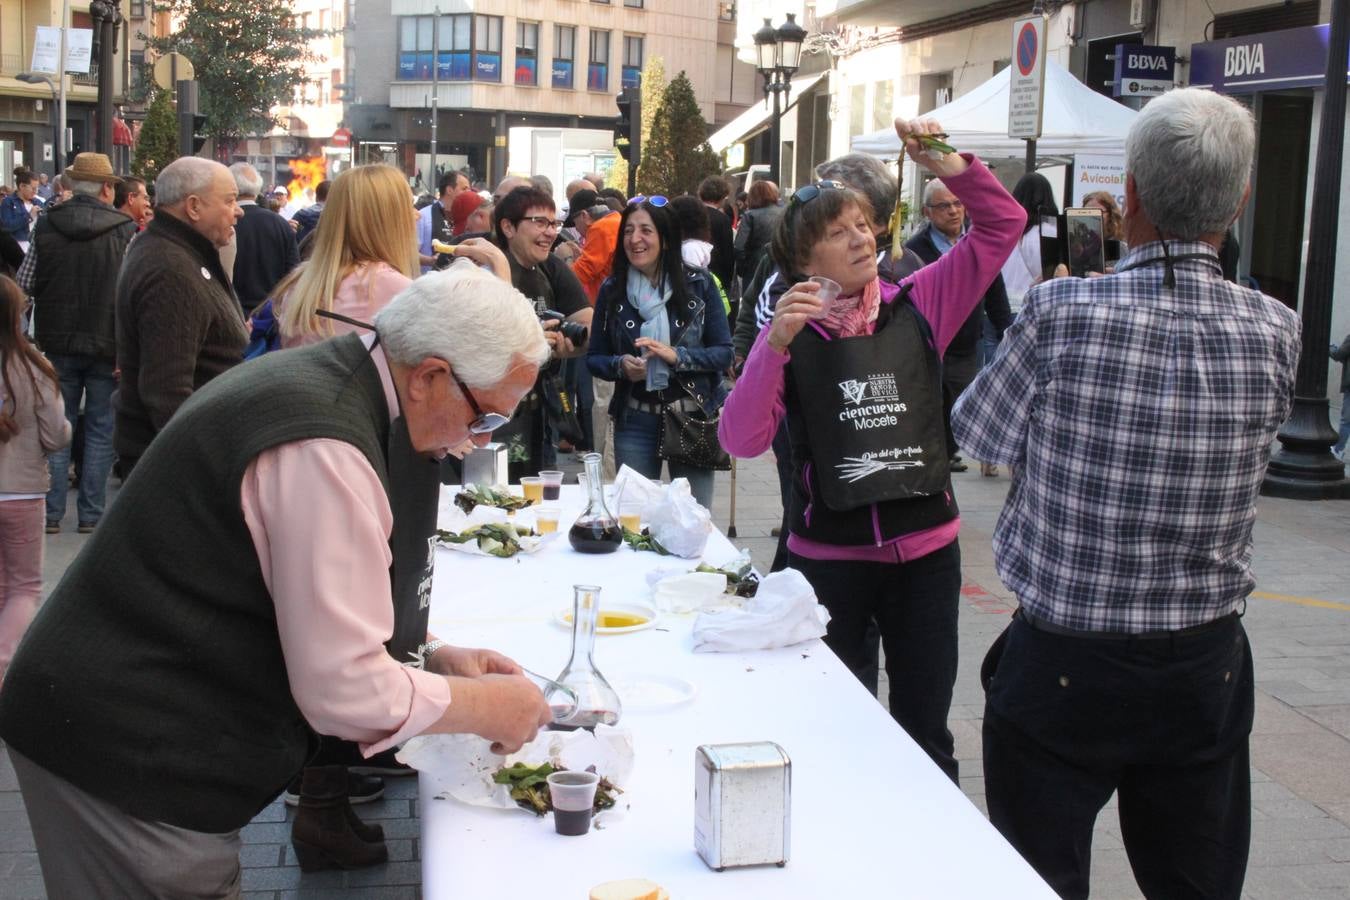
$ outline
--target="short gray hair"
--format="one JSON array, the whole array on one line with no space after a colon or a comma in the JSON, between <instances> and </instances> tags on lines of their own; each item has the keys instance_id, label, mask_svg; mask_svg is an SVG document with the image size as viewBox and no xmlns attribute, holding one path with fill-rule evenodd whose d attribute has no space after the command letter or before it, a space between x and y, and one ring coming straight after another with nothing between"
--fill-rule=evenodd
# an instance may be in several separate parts
<instances>
[{"instance_id":1,"label":"short gray hair","mask_svg":"<svg viewBox=\"0 0 1350 900\"><path fill-rule=\"evenodd\" d=\"M233 176L239 196L244 197L258 197L263 189L263 179L253 166L245 162L236 162L230 166L229 170Z\"/></svg>"},{"instance_id":2,"label":"short gray hair","mask_svg":"<svg viewBox=\"0 0 1350 900\"><path fill-rule=\"evenodd\" d=\"M75 195L80 195L98 198L103 188L105 183L101 181L94 181L78 180L71 178L66 178L64 181L64 189L68 189Z\"/></svg>"},{"instance_id":3,"label":"short gray hair","mask_svg":"<svg viewBox=\"0 0 1350 900\"><path fill-rule=\"evenodd\" d=\"M447 360L467 386L487 389L497 385L520 359L540 367L548 358L550 349L532 305L517 289L466 260L457 260L448 270L426 273L397 295L373 320L389 359L410 367L432 357Z\"/></svg>"},{"instance_id":4,"label":"short gray hair","mask_svg":"<svg viewBox=\"0 0 1350 900\"><path fill-rule=\"evenodd\" d=\"M866 153L850 153L822 163L816 169L817 178L823 180L837 180L854 190L866 196L873 209L877 225L886 226L896 204L897 192L897 180L887 169L884 163L876 157Z\"/></svg>"},{"instance_id":5,"label":"short gray hair","mask_svg":"<svg viewBox=\"0 0 1350 900\"><path fill-rule=\"evenodd\" d=\"M541 174L539 175L534 175L529 178L529 183L536 188L551 196L553 195L553 186L551 180L546 176Z\"/></svg>"},{"instance_id":6,"label":"short gray hair","mask_svg":"<svg viewBox=\"0 0 1350 900\"><path fill-rule=\"evenodd\" d=\"M1133 177L1138 200L1149 220L1161 231L1182 240L1194 240L1204 235L1224 232L1238 215L1251 172L1255 145L1254 116L1237 101L1203 88L1174 89L1148 103L1132 124L1126 137L1126 173Z\"/></svg>"},{"instance_id":7,"label":"short gray hair","mask_svg":"<svg viewBox=\"0 0 1350 900\"><path fill-rule=\"evenodd\" d=\"M939 190L951 191L940 179L931 179L924 187L922 202L924 206L930 205L933 197Z\"/></svg>"},{"instance_id":8,"label":"short gray hair","mask_svg":"<svg viewBox=\"0 0 1350 900\"><path fill-rule=\"evenodd\" d=\"M194 194L202 194L209 190L217 173L225 168L218 162L198 157L179 157L163 169L154 180L156 205L168 207L181 203Z\"/></svg>"}]
</instances>

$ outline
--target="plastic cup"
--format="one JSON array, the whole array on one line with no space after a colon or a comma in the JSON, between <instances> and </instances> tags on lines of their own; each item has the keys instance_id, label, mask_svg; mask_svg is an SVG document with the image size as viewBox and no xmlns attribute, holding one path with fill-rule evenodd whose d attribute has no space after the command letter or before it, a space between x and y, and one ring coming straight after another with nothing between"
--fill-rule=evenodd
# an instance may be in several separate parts
<instances>
[{"instance_id":1,"label":"plastic cup","mask_svg":"<svg viewBox=\"0 0 1350 900\"><path fill-rule=\"evenodd\" d=\"M537 528L540 534L549 534L557 531L560 518L560 509L555 506L542 506L536 511L535 518Z\"/></svg>"},{"instance_id":2,"label":"plastic cup","mask_svg":"<svg viewBox=\"0 0 1350 900\"><path fill-rule=\"evenodd\" d=\"M530 476L520 478L524 497L527 502L531 504L537 504L543 502L543 480L539 477Z\"/></svg>"},{"instance_id":3,"label":"plastic cup","mask_svg":"<svg viewBox=\"0 0 1350 900\"><path fill-rule=\"evenodd\" d=\"M551 774L547 777L554 813L555 831L559 834L570 836L584 835L589 831L592 817L594 800L600 778L596 773L584 771L563 771Z\"/></svg>"},{"instance_id":4,"label":"plastic cup","mask_svg":"<svg viewBox=\"0 0 1350 900\"><path fill-rule=\"evenodd\" d=\"M820 286L816 294L822 305L821 311L812 318L823 319L828 316L833 302L841 291L841 286L833 280L823 276L812 276L808 280Z\"/></svg>"},{"instance_id":5,"label":"plastic cup","mask_svg":"<svg viewBox=\"0 0 1350 900\"><path fill-rule=\"evenodd\" d=\"M564 473L556 470L541 471L539 476L543 483L542 496L544 501L556 501L560 499L560 491Z\"/></svg>"},{"instance_id":6,"label":"plastic cup","mask_svg":"<svg viewBox=\"0 0 1350 900\"><path fill-rule=\"evenodd\" d=\"M636 533L641 533L641 518L644 506L641 498L635 497L622 496L619 501L618 510L621 525L624 530Z\"/></svg>"}]
</instances>

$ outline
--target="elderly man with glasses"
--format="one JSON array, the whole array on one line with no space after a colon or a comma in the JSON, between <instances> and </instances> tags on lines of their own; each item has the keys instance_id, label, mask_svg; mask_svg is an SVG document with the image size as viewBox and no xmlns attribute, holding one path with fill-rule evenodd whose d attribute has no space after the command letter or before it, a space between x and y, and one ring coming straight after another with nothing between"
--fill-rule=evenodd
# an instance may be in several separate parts
<instances>
[{"instance_id":1,"label":"elderly man with glasses","mask_svg":"<svg viewBox=\"0 0 1350 900\"><path fill-rule=\"evenodd\" d=\"M969 315L946 349L943 368L943 404L945 437L952 472L965 472L969 467L958 454L958 444L951 428L951 413L954 403L973 380L979 368L978 349L986 317L991 321L995 339L999 339L1012 322L1012 314L1001 274L994 278L981 301ZM966 210L962 202L938 179L932 179L924 188L923 209L928 222L903 245L918 256L925 265L932 264L952 249L966 231Z\"/></svg>"},{"instance_id":2,"label":"elderly man with glasses","mask_svg":"<svg viewBox=\"0 0 1350 900\"><path fill-rule=\"evenodd\" d=\"M279 794L311 753L315 732L358 742L368 757L424 733L473 733L492 741L494 753L512 753L551 719L549 706L514 662L492 651L451 647L427 631L440 479L435 460L469 443L483 445L529 391L550 350L530 303L510 285L466 262L415 281L375 316L372 334L352 333L257 360L212 381L192 397L153 442L106 518L44 606L9 670L0 700L0 728L21 784L49 895L56 896L238 896L240 829ZM303 869L369 864L385 853L346 805L345 784L303 805L292 838Z\"/></svg>"}]
</instances>

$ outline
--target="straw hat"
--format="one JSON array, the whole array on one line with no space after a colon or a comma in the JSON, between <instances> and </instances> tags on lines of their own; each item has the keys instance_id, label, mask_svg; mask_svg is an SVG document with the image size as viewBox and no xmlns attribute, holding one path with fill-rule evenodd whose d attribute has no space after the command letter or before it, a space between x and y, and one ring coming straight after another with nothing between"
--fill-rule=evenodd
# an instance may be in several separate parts
<instances>
[{"instance_id":1,"label":"straw hat","mask_svg":"<svg viewBox=\"0 0 1350 900\"><path fill-rule=\"evenodd\" d=\"M114 173L109 157L104 154L93 152L82 152L77 155L74 164L64 170L63 179L90 182L102 182L112 184L119 184L123 180Z\"/></svg>"}]
</instances>

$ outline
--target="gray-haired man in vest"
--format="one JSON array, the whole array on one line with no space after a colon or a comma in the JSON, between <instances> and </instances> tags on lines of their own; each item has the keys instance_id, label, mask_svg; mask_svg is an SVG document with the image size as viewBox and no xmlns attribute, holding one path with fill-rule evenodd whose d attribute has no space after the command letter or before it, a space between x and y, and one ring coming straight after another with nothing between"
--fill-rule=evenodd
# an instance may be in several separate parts
<instances>
[{"instance_id":1,"label":"gray-haired man in vest","mask_svg":"<svg viewBox=\"0 0 1350 900\"><path fill-rule=\"evenodd\" d=\"M239 889L238 830L278 795L306 760L315 732L354 741L370 756L420 733L475 733L505 754L527 742L551 717L547 703L514 662L492 651L451 647L427 632L432 537L438 509L438 457L486 441L530 389L549 349L530 303L509 285L467 263L420 278L375 317L373 334L350 334L239 366L194 393L151 444L104 521L36 618L0 692L0 730L19 778L49 894L56 897L131 896L236 896ZM322 832L341 819L292 836L304 869L336 864Z\"/></svg>"}]
</instances>

